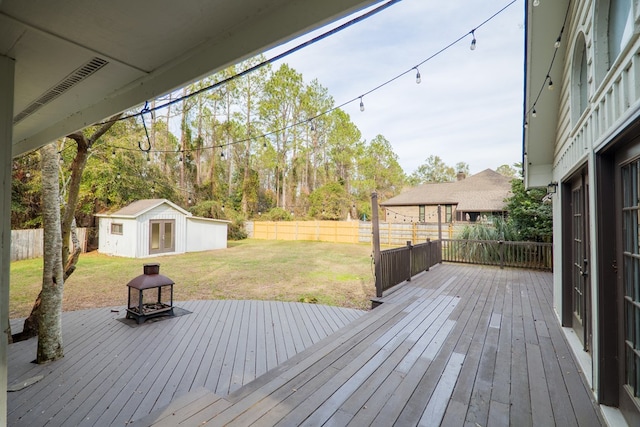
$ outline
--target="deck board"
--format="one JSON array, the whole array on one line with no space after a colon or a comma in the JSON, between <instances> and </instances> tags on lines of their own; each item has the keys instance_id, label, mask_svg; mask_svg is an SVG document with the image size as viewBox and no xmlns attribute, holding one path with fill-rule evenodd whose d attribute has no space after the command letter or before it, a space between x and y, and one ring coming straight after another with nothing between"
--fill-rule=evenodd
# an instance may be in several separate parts
<instances>
[{"instance_id":1,"label":"deck board","mask_svg":"<svg viewBox=\"0 0 640 427\"><path fill-rule=\"evenodd\" d=\"M10 383L44 371L44 380L9 396L9 424L14 425L48 425L121 425L135 420L134 426L251 425L261 426L320 425L440 425L597 426L603 423L552 309L551 273L443 263L419 275L379 300L382 304L369 313L311 304L249 301L195 301L182 303L192 314L132 328L115 319L123 314L102 310L93 317L91 312L65 313L63 321L68 354L64 359L43 367L27 363L25 355L35 352L33 342L10 345ZM150 351L155 345L164 351Z\"/></svg>"},{"instance_id":2,"label":"deck board","mask_svg":"<svg viewBox=\"0 0 640 427\"><path fill-rule=\"evenodd\" d=\"M175 304L193 313L172 319L131 327L117 320L124 317L123 307L92 310L63 313L63 337L65 344L65 358L47 365L36 365L29 362L35 355L36 339L9 345L9 384L40 374L46 376L41 381L20 391L8 394L8 419L10 425L41 425L50 418L49 425L122 425L129 420L140 418L193 390L201 389L209 381L217 386L221 376L220 389L230 391L232 382L231 376L225 377L224 355L227 349L230 355L227 361L243 361L233 366L231 374L238 382L237 389L276 365L276 350L268 341L282 327L271 315L276 306L289 304L302 307L295 311L297 317L313 317L303 321L305 325L312 324L323 310L321 306L312 304L247 301L188 301ZM346 325L340 319L333 326L298 341L310 345ZM242 313L249 313L244 326L245 340L239 340ZM361 316L363 311L344 309L352 316ZM264 341L260 348L256 345L260 335ZM287 354L279 354L283 361Z\"/></svg>"}]
</instances>

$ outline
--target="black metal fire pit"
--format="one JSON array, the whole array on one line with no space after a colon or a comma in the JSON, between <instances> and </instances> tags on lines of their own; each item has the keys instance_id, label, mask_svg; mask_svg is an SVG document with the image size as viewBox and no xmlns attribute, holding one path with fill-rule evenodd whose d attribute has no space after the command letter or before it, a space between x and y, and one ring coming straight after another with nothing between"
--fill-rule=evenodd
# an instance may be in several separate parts
<instances>
[{"instance_id":1,"label":"black metal fire pit","mask_svg":"<svg viewBox=\"0 0 640 427\"><path fill-rule=\"evenodd\" d=\"M128 288L128 303L126 317L128 319L136 319L137 323L140 324L153 317L164 315L168 315L173 316L173 288L174 282L167 277L159 274L160 263L154 263L152 264L144 264L143 268L144 274L136 277L127 284Z\"/></svg>"}]
</instances>

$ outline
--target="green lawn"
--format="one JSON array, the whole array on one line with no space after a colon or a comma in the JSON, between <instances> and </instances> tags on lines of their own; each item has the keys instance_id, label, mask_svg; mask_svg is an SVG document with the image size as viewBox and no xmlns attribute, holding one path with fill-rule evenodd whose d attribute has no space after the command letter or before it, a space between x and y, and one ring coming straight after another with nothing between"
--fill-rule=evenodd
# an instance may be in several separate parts
<instances>
[{"instance_id":1,"label":"green lawn","mask_svg":"<svg viewBox=\"0 0 640 427\"><path fill-rule=\"evenodd\" d=\"M134 259L107 256L96 253L82 254L76 270L64 285L64 310L127 305L126 283L142 272L143 263L160 262L160 273L174 280L174 299L178 301L200 299L247 299L316 302L323 304L364 309L370 308L369 299L375 295L370 245L324 243L320 242L246 240L237 242L229 242L229 249L150 258ZM41 286L42 259L11 262L10 318L27 317Z\"/></svg>"}]
</instances>

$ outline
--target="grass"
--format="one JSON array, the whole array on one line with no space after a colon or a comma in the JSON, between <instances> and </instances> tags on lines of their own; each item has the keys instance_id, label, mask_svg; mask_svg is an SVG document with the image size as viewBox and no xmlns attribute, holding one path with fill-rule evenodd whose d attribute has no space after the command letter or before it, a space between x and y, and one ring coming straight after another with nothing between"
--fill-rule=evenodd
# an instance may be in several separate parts
<instances>
[{"instance_id":1,"label":"grass","mask_svg":"<svg viewBox=\"0 0 640 427\"><path fill-rule=\"evenodd\" d=\"M122 306L127 304L127 282L142 273L142 264L152 262L160 262L160 273L174 280L174 301L204 299L275 300L282 301L309 302L353 308L366 309L370 307L369 299L375 295L369 245L327 243L323 242L245 240L229 243L228 249L140 259L112 257L93 252L81 255L77 268L65 283L63 309L67 311L99 307ZM41 287L42 259L11 262L10 318L27 317Z\"/></svg>"}]
</instances>

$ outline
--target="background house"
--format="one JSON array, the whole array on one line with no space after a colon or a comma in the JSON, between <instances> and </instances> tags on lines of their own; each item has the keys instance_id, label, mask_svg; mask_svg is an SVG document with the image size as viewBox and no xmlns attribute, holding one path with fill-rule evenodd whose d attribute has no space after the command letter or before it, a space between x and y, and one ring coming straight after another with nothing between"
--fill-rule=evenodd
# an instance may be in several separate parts
<instances>
[{"instance_id":1,"label":"background house","mask_svg":"<svg viewBox=\"0 0 640 427\"><path fill-rule=\"evenodd\" d=\"M526 65L523 160L526 187L549 187L553 205L554 227L554 306L586 378L610 425L640 425L640 194L637 186L640 180L640 39L638 29L640 6L637 1L599 0L555 1L526 2Z\"/></svg>"},{"instance_id":2,"label":"background house","mask_svg":"<svg viewBox=\"0 0 640 427\"><path fill-rule=\"evenodd\" d=\"M188 211L165 199L146 199L137 201L111 214L99 214L99 252L106 254L127 257L144 257L162 254L173 254L227 248L227 228L229 221L195 217Z\"/></svg>"},{"instance_id":3,"label":"background house","mask_svg":"<svg viewBox=\"0 0 640 427\"><path fill-rule=\"evenodd\" d=\"M442 222L448 223L464 221L475 222L486 216L504 216L506 204L504 200L511 196L511 178L506 177L490 169L465 178L464 174L458 176L458 180L453 182L424 184L409 190L380 204L386 215L386 222L438 222L438 206L441 206Z\"/></svg>"}]
</instances>

